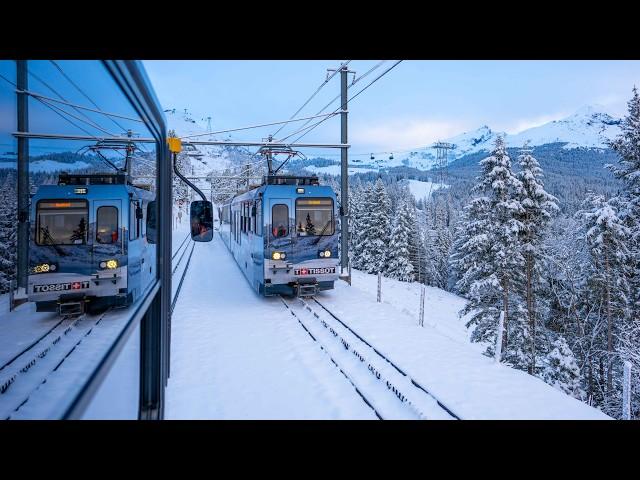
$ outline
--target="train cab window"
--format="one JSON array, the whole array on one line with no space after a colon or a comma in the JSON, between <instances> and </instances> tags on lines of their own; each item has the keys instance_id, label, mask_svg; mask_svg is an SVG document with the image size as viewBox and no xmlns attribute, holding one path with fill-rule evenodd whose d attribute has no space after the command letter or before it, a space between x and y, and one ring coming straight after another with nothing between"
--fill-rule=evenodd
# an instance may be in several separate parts
<instances>
[{"instance_id":1,"label":"train cab window","mask_svg":"<svg viewBox=\"0 0 640 480\"><path fill-rule=\"evenodd\" d=\"M111 206L102 206L97 209L96 232L96 242L103 244L112 244L117 242L119 238L118 223L118 208Z\"/></svg>"},{"instance_id":2,"label":"train cab window","mask_svg":"<svg viewBox=\"0 0 640 480\"><path fill-rule=\"evenodd\" d=\"M272 207L272 233L274 237L282 237L287 236L288 232L288 222L289 218L288 211L288 206L284 204L277 204Z\"/></svg>"},{"instance_id":3,"label":"train cab window","mask_svg":"<svg viewBox=\"0 0 640 480\"><path fill-rule=\"evenodd\" d=\"M83 200L68 201L64 200L53 200L49 201L40 201L37 205L36 222L37 228L36 239L36 243L40 245L73 245L86 244L87 240L88 206L87 201Z\"/></svg>"},{"instance_id":4,"label":"train cab window","mask_svg":"<svg viewBox=\"0 0 640 480\"><path fill-rule=\"evenodd\" d=\"M330 235L334 235L333 200L329 198L319 199L305 199L296 199L296 231L298 236L309 236Z\"/></svg>"}]
</instances>

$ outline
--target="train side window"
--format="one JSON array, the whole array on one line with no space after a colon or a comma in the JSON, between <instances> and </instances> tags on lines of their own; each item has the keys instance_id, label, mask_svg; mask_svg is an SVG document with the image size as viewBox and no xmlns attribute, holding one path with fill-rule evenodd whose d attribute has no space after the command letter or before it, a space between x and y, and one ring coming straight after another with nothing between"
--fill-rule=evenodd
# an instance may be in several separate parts
<instances>
[{"instance_id":1,"label":"train side window","mask_svg":"<svg viewBox=\"0 0 640 480\"><path fill-rule=\"evenodd\" d=\"M134 240L138 239L140 235L140 220L136 214L138 207L138 201L134 202L130 202L129 215L129 239Z\"/></svg>"},{"instance_id":2,"label":"train side window","mask_svg":"<svg viewBox=\"0 0 640 480\"><path fill-rule=\"evenodd\" d=\"M157 243L156 232L156 201L148 202L147 209L146 229L147 231L147 241L152 244Z\"/></svg>"},{"instance_id":3,"label":"train side window","mask_svg":"<svg viewBox=\"0 0 640 480\"><path fill-rule=\"evenodd\" d=\"M256 205L256 233L258 236L262 236L263 232L262 231L262 202L257 200Z\"/></svg>"},{"instance_id":4,"label":"train side window","mask_svg":"<svg viewBox=\"0 0 640 480\"><path fill-rule=\"evenodd\" d=\"M103 244L110 244L117 243L119 238L118 223L118 208L111 206L102 206L97 209L96 234L96 242Z\"/></svg>"},{"instance_id":5,"label":"train side window","mask_svg":"<svg viewBox=\"0 0 640 480\"><path fill-rule=\"evenodd\" d=\"M284 204L277 204L272 207L272 233L274 237L282 237L287 236L288 232L288 221L289 217L288 210L288 206Z\"/></svg>"}]
</instances>

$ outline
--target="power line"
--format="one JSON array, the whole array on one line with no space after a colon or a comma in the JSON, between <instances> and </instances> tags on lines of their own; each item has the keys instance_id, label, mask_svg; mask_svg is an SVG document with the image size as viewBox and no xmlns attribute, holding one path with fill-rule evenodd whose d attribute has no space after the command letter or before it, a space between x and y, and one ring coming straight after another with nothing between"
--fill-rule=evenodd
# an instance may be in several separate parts
<instances>
[{"instance_id":1,"label":"power line","mask_svg":"<svg viewBox=\"0 0 640 480\"><path fill-rule=\"evenodd\" d=\"M186 139L210 135L214 135L218 134L251 129L282 124L286 124L311 119L330 116L335 114L333 113L328 113L330 114L318 115L296 119L291 119L283 121L274 122L263 124L253 125L249 126L217 131L213 132L209 132L179 137L182 139Z\"/></svg>"},{"instance_id":2,"label":"power line","mask_svg":"<svg viewBox=\"0 0 640 480\"><path fill-rule=\"evenodd\" d=\"M65 78L97 109L103 113L98 105L78 86L63 70L56 61L50 59L50 61L62 75ZM111 117L108 117L111 121L123 131L125 132L128 130L125 128Z\"/></svg>"},{"instance_id":3,"label":"power line","mask_svg":"<svg viewBox=\"0 0 640 480\"><path fill-rule=\"evenodd\" d=\"M367 89L385 75L403 61L402 60L398 60L390 67L371 81L371 82L358 92L352 97L347 100L346 104L347 104L356 98ZM311 128L299 137L295 139L292 143L298 142L302 138L305 136L312 130L325 121L328 117L321 121L316 124L313 128ZM342 105L334 111L334 114L338 112L342 109Z\"/></svg>"},{"instance_id":4,"label":"power line","mask_svg":"<svg viewBox=\"0 0 640 480\"><path fill-rule=\"evenodd\" d=\"M346 87L349 89L360 81L365 78L387 61L383 60L371 68L366 72L359 77L355 79L351 84ZM317 114L321 113L329 107L337 100L342 96L339 94L335 97L318 112ZM310 120L301 126L300 131L303 131L304 127L310 123ZM284 138L286 139L296 134L295 133ZM335 113L341 109L337 109Z\"/></svg>"},{"instance_id":5,"label":"power line","mask_svg":"<svg viewBox=\"0 0 640 480\"><path fill-rule=\"evenodd\" d=\"M290 120L296 117L305 106L318 94L321 90L340 70L348 65L352 60L347 60L349 61L344 62L329 76L325 80L317 89L303 104L290 118ZM286 126L282 125L276 132L271 135L274 137Z\"/></svg>"},{"instance_id":6,"label":"power line","mask_svg":"<svg viewBox=\"0 0 640 480\"><path fill-rule=\"evenodd\" d=\"M144 121L140 119L103 111L90 108L82 105L76 104L62 100L53 98L34 92L26 90L16 90L17 93L23 93L31 96L35 98L40 98L51 102L60 103L69 106L101 114L107 116L111 116L137 122L144 123Z\"/></svg>"},{"instance_id":7,"label":"power line","mask_svg":"<svg viewBox=\"0 0 640 480\"><path fill-rule=\"evenodd\" d=\"M65 110L60 107L42 99L36 97L39 101L45 104L49 105L59 111L93 127L111 136L115 137L116 135L103 128L99 125L91 120L85 120Z\"/></svg>"}]
</instances>

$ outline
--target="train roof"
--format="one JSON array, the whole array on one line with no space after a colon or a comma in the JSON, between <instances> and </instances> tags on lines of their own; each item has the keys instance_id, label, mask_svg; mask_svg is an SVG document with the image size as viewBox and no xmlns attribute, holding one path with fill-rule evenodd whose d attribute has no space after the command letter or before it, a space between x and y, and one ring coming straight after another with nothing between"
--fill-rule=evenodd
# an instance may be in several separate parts
<instances>
[{"instance_id":1,"label":"train roof","mask_svg":"<svg viewBox=\"0 0 640 480\"><path fill-rule=\"evenodd\" d=\"M100 184L96 185L41 185L33 196L35 200L43 198L72 198L92 200L127 198L130 197L151 200L155 199L155 195L145 189L126 184Z\"/></svg>"},{"instance_id":2,"label":"train roof","mask_svg":"<svg viewBox=\"0 0 640 480\"><path fill-rule=\"evenodd\" d=\"M260 186L239 194L230 199L229 204L238 201L253 199L257 196L269 197L272 196L299 197L306 194L310 195L335 197L335 193L331 187L327 185L309 184L304 185L292 184L264 184ZM303 193L299 192L299 189L303 189Z\"/></svg>"}]
</instances>

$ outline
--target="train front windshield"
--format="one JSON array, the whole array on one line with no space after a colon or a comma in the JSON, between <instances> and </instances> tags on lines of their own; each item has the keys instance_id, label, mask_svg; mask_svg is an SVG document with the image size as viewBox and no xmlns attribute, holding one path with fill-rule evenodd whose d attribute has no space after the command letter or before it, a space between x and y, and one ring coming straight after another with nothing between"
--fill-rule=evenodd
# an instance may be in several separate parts
<instances>
[{"instance_id":1,"label":"train front windshield","mask_svg":"<svg viewBox=\"0 0 640 480\"><path fill-rule=\"evenodd\" d=\"M296 199L296 230L298 236L307 236L330 235L334 235L333 200L329 198L325 199Z\"/></svg>"},{"instance_id":2,"label":"train front windshield","mask_svg":"<svg viewBox=\"0 0 640 480\"><path fill-rule=\"evenodd\" d=\"M36 243L40 245L74 245L85 244L87 236L88 206L87 201L69 201L61 200L59 201L40 201L37 206L36 220L37 224Z\"/></svg>"}]
</instances>

